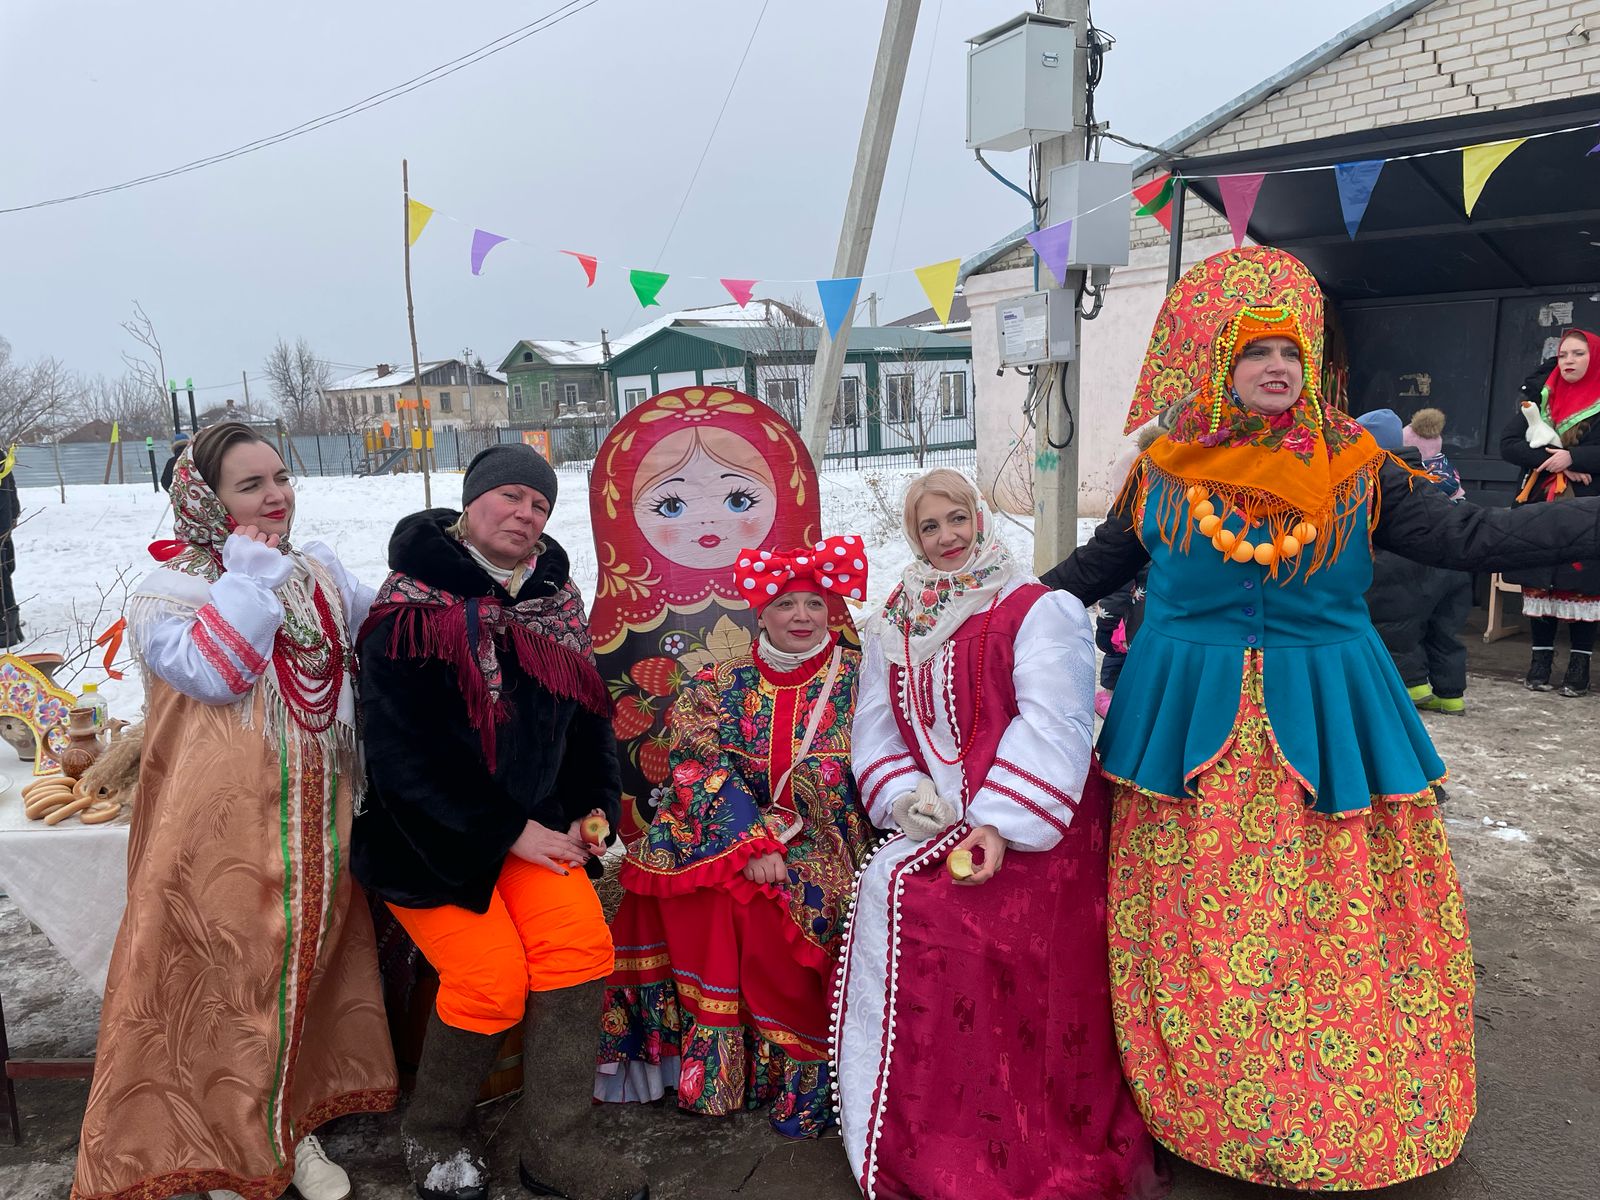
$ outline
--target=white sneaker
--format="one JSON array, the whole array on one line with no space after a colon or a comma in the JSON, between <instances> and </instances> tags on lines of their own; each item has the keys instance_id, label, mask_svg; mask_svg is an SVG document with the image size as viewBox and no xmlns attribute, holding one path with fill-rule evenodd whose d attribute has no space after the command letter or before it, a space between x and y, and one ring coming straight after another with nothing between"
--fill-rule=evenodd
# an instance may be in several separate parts
<instances>
[{"instance_id":1,"label":"white sneaker","mask_svg":"<svg viewBox=\"0 0 1600 1200\"><path fill-rule=\"evenodd\" d=\"M295 1169L290 1183L304 1200L344 1200L351 1195L351 1184L347 1173L331 1161L315 1136L307 1135L297 1146L295 1154Z\"/></svg>"}]
</instances>

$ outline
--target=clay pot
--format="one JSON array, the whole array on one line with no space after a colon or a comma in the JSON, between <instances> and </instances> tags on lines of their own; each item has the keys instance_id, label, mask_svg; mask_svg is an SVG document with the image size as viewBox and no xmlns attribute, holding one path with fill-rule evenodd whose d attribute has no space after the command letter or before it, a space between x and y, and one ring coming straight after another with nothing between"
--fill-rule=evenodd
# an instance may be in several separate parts
<instances>
[{"instance_id":1,"label":"clay pot","mask_svg":"<svg viewBox=\"0 0 1600 1200\"><path fill-rule=\"evenodd\" d=\"M92 765L103 751L94 726L96 710L86 706L69 709L68 733L70 742L60 756L60 763L63 774L75 781Z\"/></svg>"}]
</instances>

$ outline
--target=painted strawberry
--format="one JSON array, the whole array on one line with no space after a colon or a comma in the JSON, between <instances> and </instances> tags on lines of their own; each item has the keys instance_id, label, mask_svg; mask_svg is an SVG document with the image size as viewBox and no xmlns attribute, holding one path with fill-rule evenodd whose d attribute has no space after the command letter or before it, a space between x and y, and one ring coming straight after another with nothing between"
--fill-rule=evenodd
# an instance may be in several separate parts
<instances>
[{"instance_id":1,"label":"painted strawberry","mask_svg":"<svg viewBox=\"0 0 1600 1200\"><path fill-rule=\"evenodd\" d=\"M658 697L670 696L676 690L677 682L675 677L677 664L672 657L658 656L640 660L632 666L630 673L634 681L650 695Z\"/></svg>"},{"instance_id":2,"label":"painted strawberry","mask_svg":"<svg viewBox=\"0 0 1600 1200\"><path fill-rule=\"evenodd\" d=\"M612 726L619 741L628 741L646 732L654 722L655 709L651 700L644 696L624 696L617 700Z\"/></svg>"},{"instance_id":3,"label":"painted strawberry","mask_svg":"<svg viewBox=\"0 0 1600 1200\"><path fill-rule=\"evenodd\" d=\"M670 738L664 734L657 734L651 736L639 749L639 763L645 778L652 784L662 783L667 777L669 769L670 745Z\"/></svg>"}]
</instances>

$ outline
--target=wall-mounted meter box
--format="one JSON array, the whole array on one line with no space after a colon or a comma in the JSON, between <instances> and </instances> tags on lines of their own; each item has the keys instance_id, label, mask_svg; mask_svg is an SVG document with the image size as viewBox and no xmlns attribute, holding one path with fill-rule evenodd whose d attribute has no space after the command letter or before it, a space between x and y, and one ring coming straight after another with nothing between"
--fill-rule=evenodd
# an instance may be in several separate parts
<instances>
[{"instance_id":1,"label":"wall-mounted meter box","mask_svg":"<svg viewBox=\"0 0 1600 1200\"><path fill-rule=\"evenodd\" d=\"M1129 261L1130 234L1129 195L1132 189L1132 164L1080 160L1051 169L1047 182L1048 209L1042 223L1053 224L1069 219L1073 220L1067 265L1069 269L1126 265Z\"/></svg>"},{"instance_id":2,"label":"wall-mounted meter box","mask_svg":"<svg viewBox=\"0 0 1600 1200\"><path fill-rule=\"evenodd\" d=\"M1070 20L1028 12L969 40L967 148L983 150L1015 150L1068 133L1073 126L1075 28Z\"/></svg>"},{"instance_id":3,"label":"wall-mounted meter box","mask_svg":"<svg viewBox=\"0 0 1600 1200\"><path fill-rule=\"evenodd\" d=\"M1029 293L1002 301L995 306L1001 365L1009 367L1070 360L1076 357L1074 310L1077 300L1076 290L1054 290Z\"/></svg>"}]
</instances>

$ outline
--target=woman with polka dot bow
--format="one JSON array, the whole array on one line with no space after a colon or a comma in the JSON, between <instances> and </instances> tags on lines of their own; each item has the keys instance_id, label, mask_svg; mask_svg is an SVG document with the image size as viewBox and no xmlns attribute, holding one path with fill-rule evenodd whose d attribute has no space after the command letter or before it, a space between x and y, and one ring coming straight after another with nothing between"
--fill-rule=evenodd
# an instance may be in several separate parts
<instances>
[{"instance_id":1,"label":"woman with polka dot bow","mask_svg":"<svg viewBox=\"0 0 1600 1200\"><path fill-rule=\"evenodd\" d=\"M855 874L872 837L850 773L850 734L860 653L842 645L838 630L849 622L842 601L864 597L868 569L861 538L846 535L785 552L746 549L738 554L735 578L740 594L757 611L761 637L749 652L706 667L682 687L668 719L671 745L665 796L645 834L631 845L620 877L626 893L613 925L618 959L606 993L596 1097L608 1101L653 1101L675 1087L679 1108L710 1116L771 1103L772 1125L788 1137L814 1137L833 1123L825 995Z\"/></svg>"}]
</instances>

